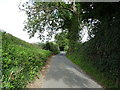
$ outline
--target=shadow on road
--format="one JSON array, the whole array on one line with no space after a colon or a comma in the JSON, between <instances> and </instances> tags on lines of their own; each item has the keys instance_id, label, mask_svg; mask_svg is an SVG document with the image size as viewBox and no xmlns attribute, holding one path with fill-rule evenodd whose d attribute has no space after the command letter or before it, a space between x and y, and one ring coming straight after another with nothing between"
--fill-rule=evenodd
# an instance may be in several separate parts
<instances>
[{"instance_id":1,"label":"shadow on road","mask_svg":"<svg viewBox=\"0 0 120 90\"><path fill-rule=\"evenodd\" d=\"M53 84L53 88L55 84L56 85L57 82L59 85L59 87L63 88L67 87L68 88L95 88L99 87L96 83L89 78L75 65L65 57L66 53L65 52L61 52L61 53L57 55L52 58L53 59L51 63L51 67L49 71L46 76L46 81L45 85L46 87L50 85L51 88Z\"/></svg>"}]
</instances>

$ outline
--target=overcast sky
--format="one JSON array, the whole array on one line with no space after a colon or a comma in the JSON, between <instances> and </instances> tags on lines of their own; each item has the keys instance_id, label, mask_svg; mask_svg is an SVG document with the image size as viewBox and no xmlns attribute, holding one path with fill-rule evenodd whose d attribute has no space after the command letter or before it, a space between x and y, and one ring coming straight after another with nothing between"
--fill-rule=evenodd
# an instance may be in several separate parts
<instances>
[{"instance_id":1,"label":"overcast sky","mask_svg":"<svg viewBox=\"0 0 120 90\"><path fill-rule=\"evenodd\" d=\"M12 35L17 37L28 42L32 43L36 42L40 42L40 41L37 37L37 36L33 38L29 39L29 34L28 36L27 32L23 31L24 24L23 23L27 17L24 12L19 10L18 5L20 1L22 1L22 2L26 0L1 0L0 1L0 29L1 29L7 32L8 33L12 34ZM85 37L84 36L83 40L84 42L87 36L86 34Z\"/></svg>"},{"instance_id":2,"label":"overcast sky","mask_svg":"<svg viewBox=\"0 0 120 90\"><path fill-rule=\"evenodd\" d=\"M12 35L17 37L28 42L32 43L36 42L40 42L39 38L38 40L37 37L37 36L33 38L29 39L29 34L28 36L27 32L23 31L24 24L23 23L27 16L26 17L25 13L19 10L18 5L20 1L24 1L22 0L0 0L0 29L2 29L8 33L12 34Z\"/></svg>"}]
</instances>

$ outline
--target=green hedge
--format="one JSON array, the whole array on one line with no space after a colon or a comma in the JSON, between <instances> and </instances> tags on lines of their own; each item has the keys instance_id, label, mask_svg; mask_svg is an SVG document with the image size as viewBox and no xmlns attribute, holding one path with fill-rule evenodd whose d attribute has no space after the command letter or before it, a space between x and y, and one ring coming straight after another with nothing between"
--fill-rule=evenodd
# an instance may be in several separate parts
<instances>
[{"instance_id":1,"label":"green hedge","mask_svg":"<svg viewBox=\"0 0 120 90\"><path fill-rule=\"evenodd\" d=\"M21 88L25 87L28 83L29 82L34 79L34 77L40 69L44 66L47 59L51 54L51 52L46 50L41 49L38 47L21 40L9 34L3 32L0 32L1 33L2 33L2 75L1 79L2 83L0 87L5 88Z\"/></svg>"},{"instance_id":2,"label":"green hedge","mask_svg":"<svg viewBox=\"0 0 120 90\"><path fill-rule=\"evenodd\" d=\"M58 54L60 51L58 45L51 42L47 42L44 46L44 49L51 51L53 54Z\"/></svg>"},{"instance_id":3,"label":"green hedge","mask_svg":"<svg viewBox=\"0 0 120 90\"><path fill-rule=\"evenodd\" d=\"M119 77L118 72L118 71L120 67L119 68L118 57L119 59L118 53L117 51L111 52L111 55L110 53L109 58L106 58L106 56L101 56L97 54L99 53L95 53L99 51L97 50L95 50L95 46L94 46L90 44L94 41L91 40L87 42L82 44L81 43L77 43L75 49L74 47L71 53L71 51L67 52L67 57L71 60L76 64L82 68L82 69L88 73L98 82L102 85L107 88L118 88L119 84L118 86L118 81L117 81ZM116 56L115 54L116 52Z\"/></svg>"}]
</instances>

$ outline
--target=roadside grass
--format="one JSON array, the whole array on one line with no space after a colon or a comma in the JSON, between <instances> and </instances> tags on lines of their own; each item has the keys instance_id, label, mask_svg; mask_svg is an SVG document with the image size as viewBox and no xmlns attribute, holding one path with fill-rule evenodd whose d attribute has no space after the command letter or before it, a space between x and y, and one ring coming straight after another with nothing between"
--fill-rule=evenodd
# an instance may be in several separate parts
<instances>
[{"instance_id":1,"label":"roadside grass","mask_svg":"<svg viewBox=\"0 0 120 90\"><path fill-rule=\"evenodd\" d=\"M115 90L118 86L114 83L116 82L110 79L107 79L104 74L105 73L100 72L94 65L91 65L93 64L88 61L87 63L84 59L85 59L84 56L80 55L77 56L74 54L70 55L67 55L67 56L71 61L77 65L82 69L86 72L84 73L86 73L97 82L104 88L115 88Z\"/></svg>"},{"instance_id":2,"label":"roadside grass","mask_svg":"<svg viewBox=\"0 0 120 90\"><path fill-rule=\"evenodd\" d=\"M36 45L31 44L17 38L9 34L5 33L6 32L0 32L1 33L2 33L2 51L1 49L2 55L2 59L0 59L2 62L2 75L0 79L1 82L2 80L2 85L1 83L0 88L22 88L26 87L27 84L33 80L34 80L34 78L42 68L45 64L49 56L53 55L52 54L50 51L41 49L41 48Z\"/></svg>"}]
</instances>

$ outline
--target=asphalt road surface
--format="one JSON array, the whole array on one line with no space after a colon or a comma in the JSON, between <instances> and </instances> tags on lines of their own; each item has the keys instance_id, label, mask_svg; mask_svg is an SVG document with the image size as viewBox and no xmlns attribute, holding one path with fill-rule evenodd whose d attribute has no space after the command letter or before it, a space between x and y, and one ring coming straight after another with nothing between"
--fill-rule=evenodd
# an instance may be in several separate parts
<instances>
[{"instance_id":1,"label":"asphalt road surface","mask_svg":"<svg viewBox=\"0 0 120 90\"><path fill-rule=\"evenodd\" d=\"M50 67L46 75L46 77L43 83L42 89L43 88L103 88L93 80L87 75L77 66L70 61L70 60L66 58L65 53L66 52L61 52L61 53L52 57L51 60Z\"/></svg>"}]
</instances>

